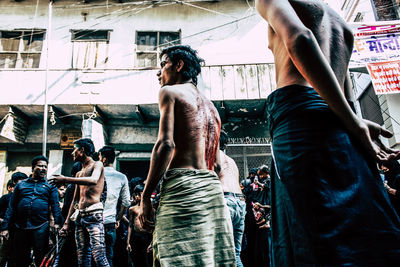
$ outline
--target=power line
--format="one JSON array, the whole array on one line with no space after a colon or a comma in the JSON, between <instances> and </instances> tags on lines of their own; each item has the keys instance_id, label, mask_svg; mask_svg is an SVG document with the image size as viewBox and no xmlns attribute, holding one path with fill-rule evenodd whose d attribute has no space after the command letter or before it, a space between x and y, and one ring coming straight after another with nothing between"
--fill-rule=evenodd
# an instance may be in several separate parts
<instances>
[{"instance_id":1,"label":"power line","mask_svg":"<svg viewBox=\"0 0 400 267\"><path fill-rule=\"evenodd\" d=\"M382 111L397 124L400 126L400 123L394 118L385 110L381 108L380 104L375 101L375 99L374 99L368 94L367 94L370 99L378 106L381 111Z\"/></svg>"}]
</instances>

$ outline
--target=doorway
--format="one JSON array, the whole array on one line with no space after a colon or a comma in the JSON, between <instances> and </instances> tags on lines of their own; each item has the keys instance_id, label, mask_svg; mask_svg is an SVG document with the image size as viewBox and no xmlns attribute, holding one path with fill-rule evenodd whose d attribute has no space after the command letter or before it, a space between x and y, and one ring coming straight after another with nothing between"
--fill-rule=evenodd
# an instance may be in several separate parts
<instances>
[{"instance_id":1,"label":"doorway","mask_svg":"<svg viewBox=\"0 0 400 267\"><path fill-rule=\"evenodd\" d=\"M149 170L150 164L150 160L146 159L136 159L134 160L130 159L124 160L126 159L122 160L118 160L118 168L120 172L125 174L127 176L128 180L130 180L135 177L140 177L147 178L147 175Z\"/></svg>"}]
</instances>

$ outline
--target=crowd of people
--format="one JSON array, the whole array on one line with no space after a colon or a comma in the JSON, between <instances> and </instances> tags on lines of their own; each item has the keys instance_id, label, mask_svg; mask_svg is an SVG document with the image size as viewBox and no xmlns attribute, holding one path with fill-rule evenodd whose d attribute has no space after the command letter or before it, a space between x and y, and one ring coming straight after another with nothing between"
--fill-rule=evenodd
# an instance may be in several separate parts
<instances>
[{"instance_id":1,"label":"crowd of people","mask_svg":"<svg viewBox=\"0 0 400 267\"><path fill-rule=\"evenodd\" d=\"M147 179L136 178L128 182L127 176L114 170L115 150L107 146L99 150L95 161L93 142L87 138L76 140L72 154L75 164L70 177L59 175L47 176L47 157L39 156L32 159L32 174L18 182L19 178L12 179L8 187L13 193L0 202L3 207L8 205L3 217L1 235L9 266L28 266L33 258L37 266L126 266L263 266L400 266L400 222L398 214L399 192L398 161L400 152L386 147L379 138L393 135L377 124L357 117L351 108L352 97L347 71L353 44L352 32L338 14L320 1L256 0L256 9L268 23L269 45L275 60L277 89L267 99L268 124L271 138L272 165L250 170L249 177L239 183L239 171L234 161L224 153L228 136L221 129L221 119L215 105L197 89L197 77L201 70L201 59L191 47L182 45L165 48L160 54L161 68L157 75L161 86L159 97L160 122L158 135L152 153ZM60 196L64 202L60 210Z\"/></svg>"},{"instance_id":2,"label":"crowd of people","mask_svg":"<svg viewBox=\"0 0 400 267\"><path fill-rule=\"evenodd\" d=\"M29 266L33 263L37 266L91 266L92 263L101 266L152 266L152 260L151 233L139 230L134 224L144 185L144 179L140 178L132 179L128 182L127 177L113 168L113 163L115 159L115 149L107 145L99 150L99 156L96 162L91 158L94 153L93 142L89 139L80 139L75 142L76 148L72 154L75 161L71 171L71 178L76 180L76 183L59 183L52 185L47 177L47 171L48 159L44 156L38 156L32 159L32 174L28 177L25 173L15 172L7 184L8 193L0 198L0 218L2 231L1 266ZM157 189L152 199L153 207L157 209ZM88 207L78 206L83 203L95 202ZM97 176L88 178L79 179L89 174ZM93 188L82 189L82 183L84 187L91 184ZM66 177L59 175L55 175L58 179ZM59 246L56 251L52 248Z\"/></svg>"}]
</instances>

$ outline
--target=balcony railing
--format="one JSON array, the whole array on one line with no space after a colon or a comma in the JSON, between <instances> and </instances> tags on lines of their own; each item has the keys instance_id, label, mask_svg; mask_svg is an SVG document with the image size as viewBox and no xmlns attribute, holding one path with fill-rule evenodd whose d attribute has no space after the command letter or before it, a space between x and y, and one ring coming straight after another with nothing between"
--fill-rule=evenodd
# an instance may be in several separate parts
<instances>
[{"instance_id":1,"label":"balcony railing","mask_svg":"<svg viewBox=\"0 0 400 267\"><path fill-rule=\"evenodd\" d=\"M158 69L103 69L89 70L67 69L62 70L58 69L48 71L48 93L47 98L49 104L149 104L158 102L158 92L160 87L156 75ZM212 100L238 100L266 98L275 88L274 64L248 64L246 65L234 65L206 66L202 68L202 73L197 86ZM0 99L0 104L4 105L21 104L36 104L40 105L44 104L45 70L39 69L8 69L0 71L0 80L3 90L3 95Z\"/></svg>"}]
</instances>

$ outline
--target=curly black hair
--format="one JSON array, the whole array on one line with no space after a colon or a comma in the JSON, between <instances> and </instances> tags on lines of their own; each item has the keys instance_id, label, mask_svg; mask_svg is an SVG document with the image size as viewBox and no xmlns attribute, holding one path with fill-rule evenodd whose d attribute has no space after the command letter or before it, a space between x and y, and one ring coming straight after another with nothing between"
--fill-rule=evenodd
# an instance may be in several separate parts
<instances>
[{"instance_id":1,"label":"curly black hair","mask_svg":"<svg viewBox=\"0 0 400 267\"><path fill-rule=\"evenodd\" d=\"M228 134L223 130L221 130L219 142L220 144L220 150L225 150L226 147L228 143Z\"/></svg>"},{"instance_id":2,"label":"curly black hair","mask_svg":"<svg viewBox=\"0 0 400 267\"><path fill-rule=\"evenodd\" d=\"M82 139L75 140L74 143L76 145L79 147L83 147L84 149L84 153L91 158L95 151L95 148L92 140L88 138L80 138Z\"/></svg>"},{"instance_id":3,"label":"curly black hair","mask_svg":"<svg viewBox=\"0 0 400 267\"><path fill-rule=\"evenodd\" d=\"M205 61L197 55L197 51L193 49L187 45L177 45L171 46L166 48L161 51L160 58L165 55L170 59L173 65L177 64L179 60L183 60L184 64L182 71L182 75L184 80L192 79L193 83L197 85L197 77L201 72L201 64Z\"/></svg>"}]
</instances>

